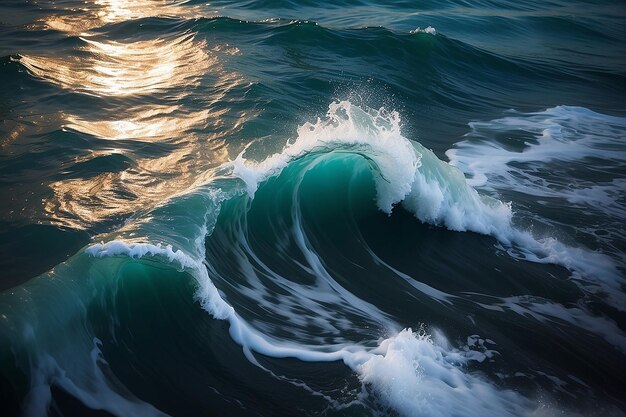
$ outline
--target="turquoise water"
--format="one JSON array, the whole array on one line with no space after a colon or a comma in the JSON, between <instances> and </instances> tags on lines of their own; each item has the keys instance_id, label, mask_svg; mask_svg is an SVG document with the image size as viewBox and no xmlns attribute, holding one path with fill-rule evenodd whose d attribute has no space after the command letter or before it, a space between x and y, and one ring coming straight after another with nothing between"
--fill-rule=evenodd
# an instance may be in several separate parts
<instances>
[{"instance_id":1,"label":"turquoise water","mask_svg":"<svg viewBox=\"0 0 626 417\"><path fill-rule=\"evenodd\" d=\"M3 415L50 416L302 416L550 416L554 415L613 416L625 415L626 283L626 9L620 1L439 1L344 1L332 3L277 1L216 2L136 0L5 1L0 4L0 407Z\"/></svg>"}]
</instances>

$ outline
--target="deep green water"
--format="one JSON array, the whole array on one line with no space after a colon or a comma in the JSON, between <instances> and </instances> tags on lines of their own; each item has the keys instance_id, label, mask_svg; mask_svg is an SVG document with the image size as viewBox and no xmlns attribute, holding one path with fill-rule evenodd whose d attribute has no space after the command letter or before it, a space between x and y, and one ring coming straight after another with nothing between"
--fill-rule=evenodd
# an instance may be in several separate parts
<instances>
[{"instance_id":1,"label":"deep green water","mask_svg":"<svg viewBox=\"0 0 626 417\"><path fill-rule=\"evenodd\" d=\"M626 362L626 8L622 1L341 1L331 3L307 1L26 1L0 1L0 415L55 416L318 416L619 416L625 414Z\"/></svg>"}]
</instances>

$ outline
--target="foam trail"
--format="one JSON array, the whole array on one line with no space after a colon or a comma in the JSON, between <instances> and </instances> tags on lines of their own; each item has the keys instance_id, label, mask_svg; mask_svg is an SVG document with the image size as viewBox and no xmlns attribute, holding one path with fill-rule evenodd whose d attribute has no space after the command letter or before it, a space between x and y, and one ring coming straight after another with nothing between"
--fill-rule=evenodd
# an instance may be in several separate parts
<instances>
[{"instance_id":1,"label":"foam trail","mask_svg":"<svg viewBox=\"0 0 626 417\"><path fill-rule=\"evenodd\" d=\"M607 318L594 316L580 307L568 307L540 298L524 296L518 297L508 297L488 306L482 305L486 308L512 311L522 316L531 317L538 321L552 325L558 324L561 322L569 323L581 329L592 332L602 337L605 341L626 354L626 334L618 326L615 322Z\"/></svg>"},{"instance_id":2,"label":"foam trail","mask_svg":"<svg viewBox=\"0 0 626 417\"><path fill-rule=\"evenodd\" d=\"M146 416L163 417L168 415L149 404L136 399L130 392L124 391L123 395L118 392L121 388L119 383L114 390L109 382L110 376L105 376L101 369L107 363L103 360L99 345L99 341L94 338L93 347L88 361L82 360L81 355L76 355L69 361L64 361L71 364L71 368L63 367L51 356L46 354L36 360L37 367L33 371L30 391L24 400L23 416L38 417L47 415L52 396L50 387L57 384L88 407L94 410L104 410L116 416ZM89 380L89 388L81 387L72 380L75 375L87 376Z\"/></svg>"},{"instance_id":3,"label":"foam trail","mask_svg":"<svg viewBox=\"0 0 626 417\"><path fill-rule=\"evenodd\" d=\"M626 118L603 115L581 107L559 106L541 112L531 113L514 113L510 116L488 122L470 122L471 131L467 140L455 144L454 148L446 152L451 165L458 167L469 176L468 182L473 186L492 190L500 185L516 186L516 190L536 196L565 196L574 198L574 193L569 192L573 186L577 189L586 189L585 184L568 182L566 187L553 183L543 181L536 170L519 168L512 164L546 164L552 162L577 162L597 158L607 165L626 166L626 153L625 142ZM489 138L495 133L524 133L523 149L513 149ZM616 185L620 185L624 181L618 179Z\"/></svg>"},{"instance_id":4,"label":"foam trail","mask_svg":"<svg viewBox=\"0 0 626 417\"><path fill-rule=\"evenodd\" d=\"M576 217L587 219L577 228L576 233L586 235L587 239L600 243L603 252L593 252L582 247L570 247L550 236L538 239L525 231L513 230L513 241L520 246L521 252L508 251L513 255L535 262L560 264L571 270L574 278L580 280L585 286L596 285L606 294L611 305L624 311L626 306L622 288L626 281L618 269L626 267L622 244L626 236L623 226L626 216L623 172L626 167L626 118L603 115L581 107L559 106L541 112L529 113L512 112L509 116L486 122L470 122L471 131L466 139L446 152L452 166L459 167L468 177L468 183L489 192L514 192L532 196L527 201L538 204L547 199L562 211L576 210ZM539 218L531 212L524 215L544 223L553 223L551 219ZM599 179L593 184L586 178L591 175ZM579 172L593 172L580 177ZM497 140L503 136L507 137L505 142ZM554 224L559 225L558 216Z\"/></svg>"}]
</instances>

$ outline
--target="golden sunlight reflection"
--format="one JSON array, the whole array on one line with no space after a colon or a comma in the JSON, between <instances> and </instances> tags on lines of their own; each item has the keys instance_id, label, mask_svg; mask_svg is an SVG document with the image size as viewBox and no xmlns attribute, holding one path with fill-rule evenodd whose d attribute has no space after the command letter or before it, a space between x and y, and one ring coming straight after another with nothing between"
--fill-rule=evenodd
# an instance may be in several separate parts
<instances>
[{"instance_id":1,"label":"golden sunlight reflection","mask_svg":"<svg viewBox=\"0 0 626 417\"><path fill-rule=\"evenodd\" d=\"M133 109L128 118L119 120L91 120L78 116L70 115L66 117L67 122L64 127L73 130L95 136L103 139L116 140L133 140L146 141L165 140L174 138L181 132L187 132L195 128L202 128L209 119L218 117L224 112L214 112L210 114L209 110L201 110L185 114L178 106L156 106Z\"/></svg>"},{"instance_id":2,"label":"golden sunlight reflection","mask_svg":"<svg viewBox=\"0 0 626 417\"><path fill-rule=\"evenodd\" d=\"M228 160L227 152L222 143L209 148L210 153L195 147L185 147L175 150L160 158L138 160L136 166L120 172L104 172L92 178L82 178L59 181L50 185L54 193L54 197L44 201L44 209L53 223L77 229L82 229L99 222L111 219L118 220L149 209L187 190L193 185L196 173L206 171L202 158L208 158L215 162Z\"/></svg>"},{"instance_id":3,"label":"golden sunlight reflection","mask_svg":"<svg viewBox=\"0 0 626 417\"><path fill-rule=\"evenodd\" d=\"M78 9L74 7L64 10L62 5L56 6L61 13L49 16L37 22L33 26L37 29L50 29L78 35L95 28L108 24L149 17L171 17L189 19L212 16L218 12L208 10L206 5L190 5L188 1L158 0L97 0L88 6L86 2L83 7Z\"/></svg>"},{"instance_id":4,"label":"golden sunlight reflection","mask_svg":"<svg viewBox=\"0 0 626 417\"><path fill-rule=\"evenodd\" d=\"M66 172L82 172L81 167L89 166L82 177L68 178L49 184L54 194L42 202L49 221L73 228L87 228L96 223L109 220L119 221L141 210L147 210L192 187L213 168L229 159L225 140L240 130L250 115L228 107L229 96L234 89L247 88L250 84L240 75L224 68L218 57L238 54L239 50L228 45L214 45L210 48L205 40L198 40L198 34L188 30L183 33L150 39L144 34L137 40L113 40L101 33L82 33L80 38L83 43L70 57L22 56L19 61L34 75L67 91L95 97L103 103L100 111L74 109L63 114L63 129L97 138L94 150L67 164ZM97 16L94 22L107 23L143 17L184 14L184 2L130 1L100 0L93 11L81 11L82 15ZM71 33L73 26L65 21L67 31ZM56 28L63 26L57 21Z\"/></svg>"},{"instance_id":5,"label":"golden sunlight reflection","mask_svg":"<svg viewBox=\"0 0 626 417\"><path fill-rule=\"evenodd\" d=\"M44 208L49 218L55 223L78 229L112 218L127 217L140 210L148 209L162 203L168 199L191 188L198 183L198 178L206 178L206 174L210 169L228 161L227 139L238 132L250 116L242 111L227 124L222 117L233 110L223 105L223 97L232 89L241 86L245 81L237 74L223 71L220 76L213 94L207 94L206 109L191 111L180 105L166 106L143 106L129 109L127 118L112 120L94 120L74 115L66 115L64 128L93 136L111 142L111 152L88 155L84 160L74 162L79 164L95 158L120 153L128 157L132 162L131 166L117 172L105 172L89 178L75 178L63 180L50 184L54 193L53 197L44 201ZM158 144L161 154L155 155L143 146L133 146L131 142L143 142L148 146ZM124 141L123 150L115 149L117 141ZM201 133L207 126L212 133Z\"/></svg>"},{"instance_id":6,"label":"golden sunlight reflection","mask_svg":"<svg viewBox=\"0 0 626 417\"><path fill-rule=\"evenodd\" d=\"M189 1L175 1L133 0L97 0L95 5L102 6L101 10L98 12L98 16L103 22L107 23L123 21L152 16L156 7L159 12L159 16L170 16L190 18L198 15L200 7L187 4Z\"/></svg>"},{"instance_id":7,"label":"golden sunlight reflection","mask_svg":"<svg viewBox=\"0 0 626 417\"><path fill-rule=\"evenodd\" d=\"M167 117L157 120L155 127L139 118L135 121L103 122L74 119L66 127L77 131L113 141L124 140L123 150L113 148L108 152L93 153L73 163L78 164L119 153L130 158L131 166L116 172L104 172L93 177L66 179L49 184L55 194L43 202L47 214L54 223L80 229L113 217L126 217L139 210L147 209L191 188L212 168L229 160L226 142L227 137L236 133L247 116L243 113L240 119L225 127L220 119L223 110L215 112L203 111L179 118ZM129 150L128 142L132 139L161 144L161 154L153 155L142 146ZM218 133L200 135L191 131L200 128L205 124L222 125Z\"/></svg>"},{"instance_id":8,"label":"golden sunlight reflection","mask_svg":"<svg viewBox=\"0 0 626 417\"><path fill-rule=\"evenodd\" d=\"M208 55L205 41L195 41L192 34L185 34L169 39L144 40L126 43L110 41L102 42L85 38L84 50L88 56L77 56L72 59L29 56L22 56L20 62L33 74L71 91L88 94L121 96L151 93L169 88L185 86L193 84L215 64L216 58Z\"/></svg>"}]
</instances>

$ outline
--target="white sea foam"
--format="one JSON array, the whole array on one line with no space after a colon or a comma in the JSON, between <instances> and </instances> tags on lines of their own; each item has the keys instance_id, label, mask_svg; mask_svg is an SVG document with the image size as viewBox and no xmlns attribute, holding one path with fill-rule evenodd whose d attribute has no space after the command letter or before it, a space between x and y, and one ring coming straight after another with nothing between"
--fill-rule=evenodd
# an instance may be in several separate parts
<instances>
[{"instance_id":1,"label":"white sea foam","mask_svg":"<svg viewBox=\"0 0 626 417\"><path fill-rule=\"evenodd\" d=\"M387 403L405 416L457 416L462 415L475 416L519 416L528 414L528 401L511 391L499 390L481 379L461 371L459 365L467 363L467 358L457 352L445 350L424 333L415 333L408 329L391 338L384 340L369 359L357 368L363 381L371 384Z\"/></svg>"},{"instance_id":2,"label":"white sea foam","mask_svg":"<svg viewBox=\"0 0 626 417\"><path fill-rule=\"evenodd\" d=\"M427 27L423 29L419 27L410 31L411 34L420 33L425 33L429 34L434 35L436 34L436 30L435 28L431 26L427 26Z\"/></svg>"},{"instance_id":3,"label":"white sea foam","mask_svg":"<svg viewBox=\"0 0 626 417\"><path fill-rule=\"evenodd\" d=\"M95 257L108 257L123 254L132 258L141 258L147 255L152 256L165 256L170 262L177 261L183 268L196 266L196 262L187 255L183 253L180 249L175 251L171 245L154 244L144 243L129 243L119 240L116 240L105 243L101 243L92 245L85 250L86 253Z\"/></svg>"}]
</instances>

